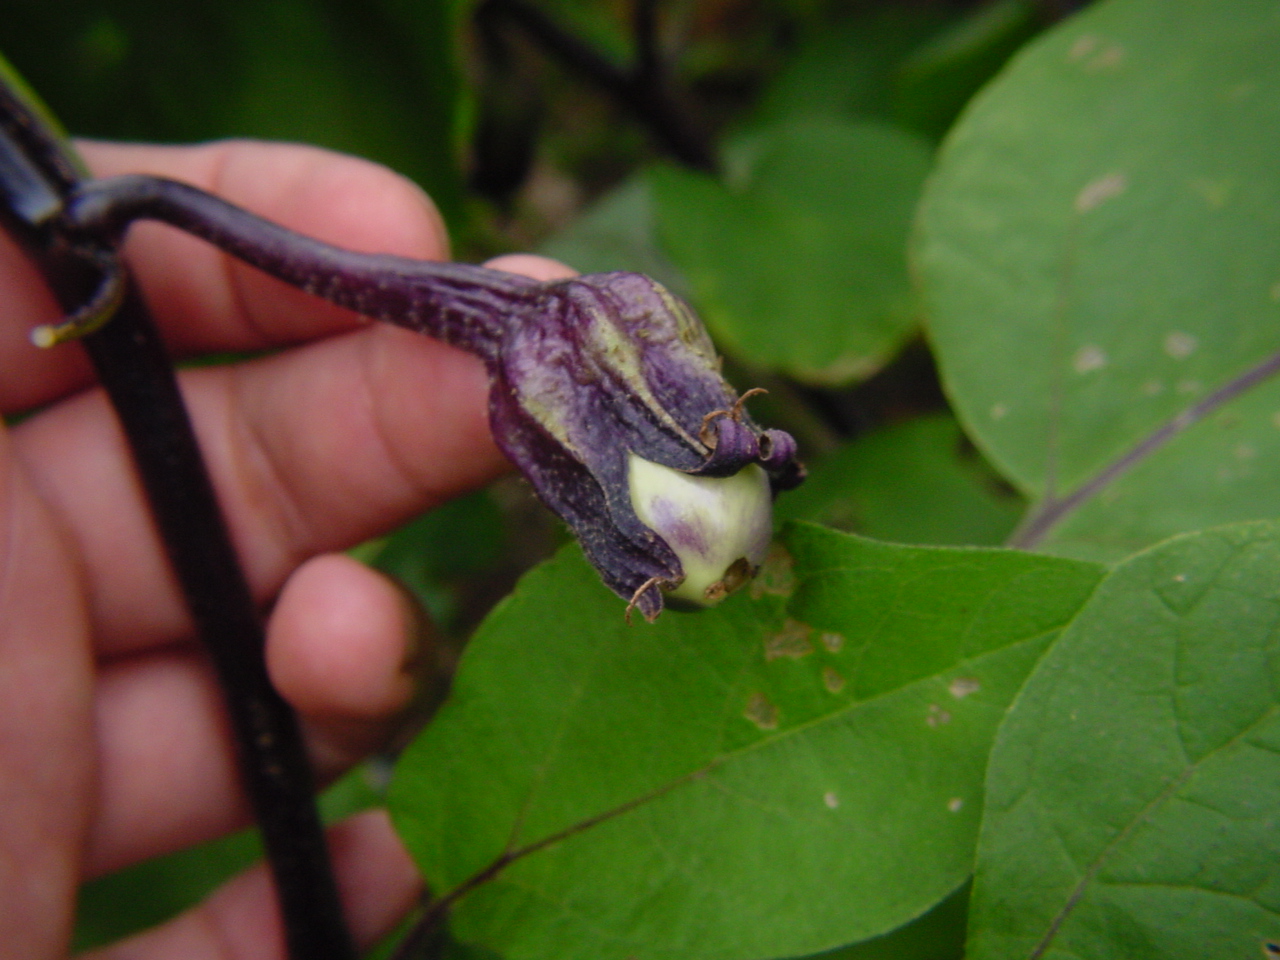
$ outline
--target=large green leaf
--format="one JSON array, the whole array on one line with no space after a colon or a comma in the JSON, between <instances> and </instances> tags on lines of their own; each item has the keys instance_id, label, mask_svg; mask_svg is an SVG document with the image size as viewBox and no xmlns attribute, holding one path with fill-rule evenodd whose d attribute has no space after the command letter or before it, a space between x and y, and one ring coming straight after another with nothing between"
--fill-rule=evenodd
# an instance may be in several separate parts
<instances>
[{"instance_id":1,"label":"large green leaf","mask_svg":"<svg viewBox=\"0 0 1280 960\"><path fill-rule=\"evenodd\" d=\"M971 915L970 957L976 960L1035 957L1122 957L1128 960L1206 960L1268 956L1262 944L1280 938L1280 596L1280 525L1258 522L1175 539L1116 568L1038 666L1001 727L992 757Z\"/></svg>"},{"instance_id":2,"label":"large green leaf","mask_svg":"<svg viewBox=\"0 0 1280 960\"><path fill-rule=\"evenodd\" d=\"M966 883L922 916L890 933L806 958L801 960L963 960L964 955L967 908L971 886Z\"/></svg>"},{"instance_id":3,"label":"large green leaf","mask_svg":"<svg viewBox=\"0 0 1280 960\"><path fill-rule=\"evenodd\" d=\"M784 519L803 519L882 540L918 544L999 545L1011 534L1025 503L1000 484L966 440L952 416L939 414L894 424L859 438L808 465L810 472L804 484L778 501L777 514Z\"/></svg>"},{"instance_id":4,"label":"large green leaf","mask_svg":"<svg viewBox=\"0 0 1280 960\"><path fill-rule=\"evenodd\" d=\"M1100 570L1089 564L1006 551L895 547L809 526L796 526L787 539L796 566L778 554L752 590L697 616L668 613L654 626L624 624L621 607L573 549L533 572L491 616L468 647L450 702L399 763L390 801L399 829L435 892L458 899L452 910L454 933L509 958L735 958L795 956L884 933L919 915L959 885L971 869L985 760L995 727L1033 662L1094 586Z\"/></svg>"},{"instance_id":5,"label":"large green leaf","mask_svg":"<svg viewBox=\"0 0 1280 960\"><path fill-rule=\"evenodd\" d=\"M948 138L922 205L915 254L929 325L947 388L964 423L995 465L1042 506L1021 543L1044 542L1055 551L1114 558L1180 530L1280 513L1279 391L1248 379L1280 349L1280 61L1280 8L1271 0L1109 0L1061 25L1021 54L977 99Z\"/></svg>"},{"instance_id":6,"label":"large green leaf","mask_svg":"<svg viewBox=\"0 0 1280 960\"><path fill-rule=\"evenodd\" d=\"M890 358L913 328L917 315L906 272L905 245L911 216L931 157L924 140L886 125L826 119L809 119L756 131L731 150L727 183L681 169L663 168L651 172L660 237L668 254L688 281L696 307L725 351L757 367L781 371L808 382L834 384L869 375Z\"/></svg>"}]
</instances>

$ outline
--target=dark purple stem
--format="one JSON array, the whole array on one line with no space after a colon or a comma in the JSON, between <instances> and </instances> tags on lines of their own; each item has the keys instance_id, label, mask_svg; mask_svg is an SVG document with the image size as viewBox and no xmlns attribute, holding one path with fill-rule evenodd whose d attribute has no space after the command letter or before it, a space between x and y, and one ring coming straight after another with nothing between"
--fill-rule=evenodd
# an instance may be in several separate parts
<instances>
[{"instance_id":1,"label":"dark purple stem","mask_svg":"<svg viewBox=\"0 0 1280 960\"><path fill-rule=\"evenodd\" d=\"M352 960L357 954L346 928L321 825L314 803L314 780L295 713L272 687L264 662L265 639L260 617L224 522L160 336L140 298L131 291L111 322L85 337L83 343L122 423L156 522L193 617L220 680L241 759L241 769L276 882L289 958L296 960Z\"/></svg>"},{"instance_id":2,"label":"dark purple stem","mask_svg":"<svg viewBox=\"0 0 1280 960\"><path fill-rule=\"evenodd\" d=\"M181 182L143 175L128 175L83 183L68 201L64 216L67 223L93 237L120 236L134 219L152 219L173 225L302 290L372 318L412 329L466 349L492 363L511 315L535 309L546 286L530 279L474 265L416 260L384 254L362 254L341 249L290 230Z\"/></svg>"},{"instance_id":3,"label":"dark purple stem","mask_svg":"<svg viewBox=\"0 0 1280 960\"><path fill-rule=\"evenodd\" d=\"M244 782L259 824L278 893L289 957L295 960L353 960L357 953L346 928L314 799L313 780L296 716L270 685L263 656L264 636L258 610L238 561L163 344L142 300L130 290L110 323L84 337L82 343L121 423L163 542L202 641L219 676L239 754ZM0 217L27 249L65 309L76 310L101 283L100 269L122 270L118 264L84 258L78 251L48 246L19 217Z\"/></svg>"},{"instance_id":4,"label":"dark purple stem","mask_svg":"<svg viewBox=\"0 0 1280 960\"><path fill-rule=\"evenodd\" d=\"M82 245L65 235L59 211L83 180L76 159L27 99L0 78L0 222L30 255L63 308L74 316L108 287L124 295L111 322L87 334L82 341L123 428L153 516L196 627L219 676L237 746L244 783L257 817L278 893L288 953L293 960L352 960L357 954L344 920L314 799L312 775L296 716L270 685L263 654L265 640L258 609L236 555L161 338L142 299L129 288L128 277L113 250L93 241Z\"/></svg>"}]
</instances>

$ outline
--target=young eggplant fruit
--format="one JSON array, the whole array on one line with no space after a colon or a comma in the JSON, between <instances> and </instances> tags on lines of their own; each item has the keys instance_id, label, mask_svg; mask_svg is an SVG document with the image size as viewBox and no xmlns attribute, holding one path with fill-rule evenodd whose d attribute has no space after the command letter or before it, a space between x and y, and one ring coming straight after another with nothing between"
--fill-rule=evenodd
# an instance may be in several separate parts
<instances>
[{"instance_id":1,"label":"young eggplant fruit","mask_svg":"<svg viewBox=\"0 0 1280 960\"><path fill-rule=\"evenodd\" d=\"M543 283L483 267L353 253L301 236L187 185L146 176L126 176L84 183L70 200L62 217L75 236L114 245L136 218L158 219L186 230L291 284L374 318L416 330L479 355L491 374L490 421L496 441L549 507L568 523L606 584L652 621L662 610L666 596L685 606L709 606L755 574L769 543L772 494L800 483L804 475L790 434L754 425L740 397L726 384L707 332L689 308L654 280L639 274L617 271ZM43 333L50 341L62 336L60 328Z\"/></svg>"},{"instance_id":2,"label":"young eggplant fruit","mask_svg":"<svg viewBox=\"0 0 1280 960\"><path fill-rule=\"evenodd\" d=\"M784 432L757 428L722 375L707 333L690 309L649 277L621 272L585 276L545 285L539 309L523 312L510 324L492 363L491 423L497 443L529 479L542 499L569 524L607 585L652 620L663 609L665 596L685 607L712 605L755 574L770 543L773 492L798 484L803 476L792 437Z\"/></svg>"}]
</instances>

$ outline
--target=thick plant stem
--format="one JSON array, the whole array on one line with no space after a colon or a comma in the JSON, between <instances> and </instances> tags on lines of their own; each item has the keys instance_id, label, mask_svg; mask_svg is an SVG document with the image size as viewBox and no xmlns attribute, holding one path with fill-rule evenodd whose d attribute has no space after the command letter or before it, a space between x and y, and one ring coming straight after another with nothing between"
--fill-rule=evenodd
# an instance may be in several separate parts
<instances>
[{"instance_id":1,"label":"thick plant stem","mask_svg":"<svg viewBox=\"0 0 1280 960\"><path fill-rule=\"evenodd\" d=\"M84 337L83 343L121 423L154 518L199 635L218 674L238 752L243 781L258 821L278 893L289 960L355 960L356 950L344 921L314 796L313 779L295 714L270 685L264 659L265 632L246 578L237 557L166 352L144 302L129 286L127 274L110 246L70 244L61 229L60 209L84 176L78 159L52 128L39 108L0 72L0 223L28 251L64 310L73 315L105 289L123 290L123 299L110 322Z\"/></svg>"},{"instance_id":2,"label":"thick plant stem","mask_svg":"<svg viewBox=\"0 0 1280 960\"><path fill-rule=\"evenodd\" d=\"M219 676L241 760L242 775L256 815L278 891L289 955L294 960L352 960L357 955L345 924L314 799L313 780L296 716L270 685L265 666L263 626L231 542L158 332L135 293L130 294L113 320L84 339L85 347L122 423L156 521L200 635Z\"/></svg>"},{"instance_id":3,"label":"thick plant stem","mask_svg":"<svg viewBox=\"0 0 1280 960\"><path fill-rule=\"evenodd\" d=\"M174 371L149 313L136 292L130 291L111 322L83 338L83 343L122 426L155 521L200 637L218 674L235 740L244 785L254 810L276 886L290 960L355 960L356 951L345 923L314 798L313 779L296 716L271 686L265 667L263 625L236 554L179 391ZM97 281L81 261L33 249L34 258L58 297L69 310Z\"/></svg>"}]
</instances>

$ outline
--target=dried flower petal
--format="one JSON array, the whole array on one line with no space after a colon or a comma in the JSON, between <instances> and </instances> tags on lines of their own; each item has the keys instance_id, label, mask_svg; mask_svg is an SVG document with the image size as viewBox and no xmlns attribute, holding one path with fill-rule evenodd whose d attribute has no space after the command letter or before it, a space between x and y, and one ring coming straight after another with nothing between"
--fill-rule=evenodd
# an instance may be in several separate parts
<instances>
[{"instance_id":1,"label":"dried flower petal","mask_svg":"<svg viewBox=\"0 0 1280 960\"><path fill-rule=\"evenodd\" d=\"M739 558L736 580L746 581L762 559L771 523L770 489L794 485L804 476L795 458L795 442L782 431L762 431L748 419L740 399L722 378L717 357L703 327L688 308L653 280L631 272L584 276L548 285L541 303L510 326L497 351L491 420L498 443L530 480L546 503L569 523L608 586L631 601L651 620L663 608L663 592L702 604L718 599L734 584L726 572ZM759 492L749 508L741 503L719 517L691 515L692 506L671 507L688 529L697 525L710 540L695 550L658 519L651 495L634 490L637 461L704 480L726 479L726 489L752 488ZM689 483L685 491L713 488ZM639 474L650 479L653 472L639 467ZM650 504L643 518L637 503Z\"/></svg>"}]
</instances>

